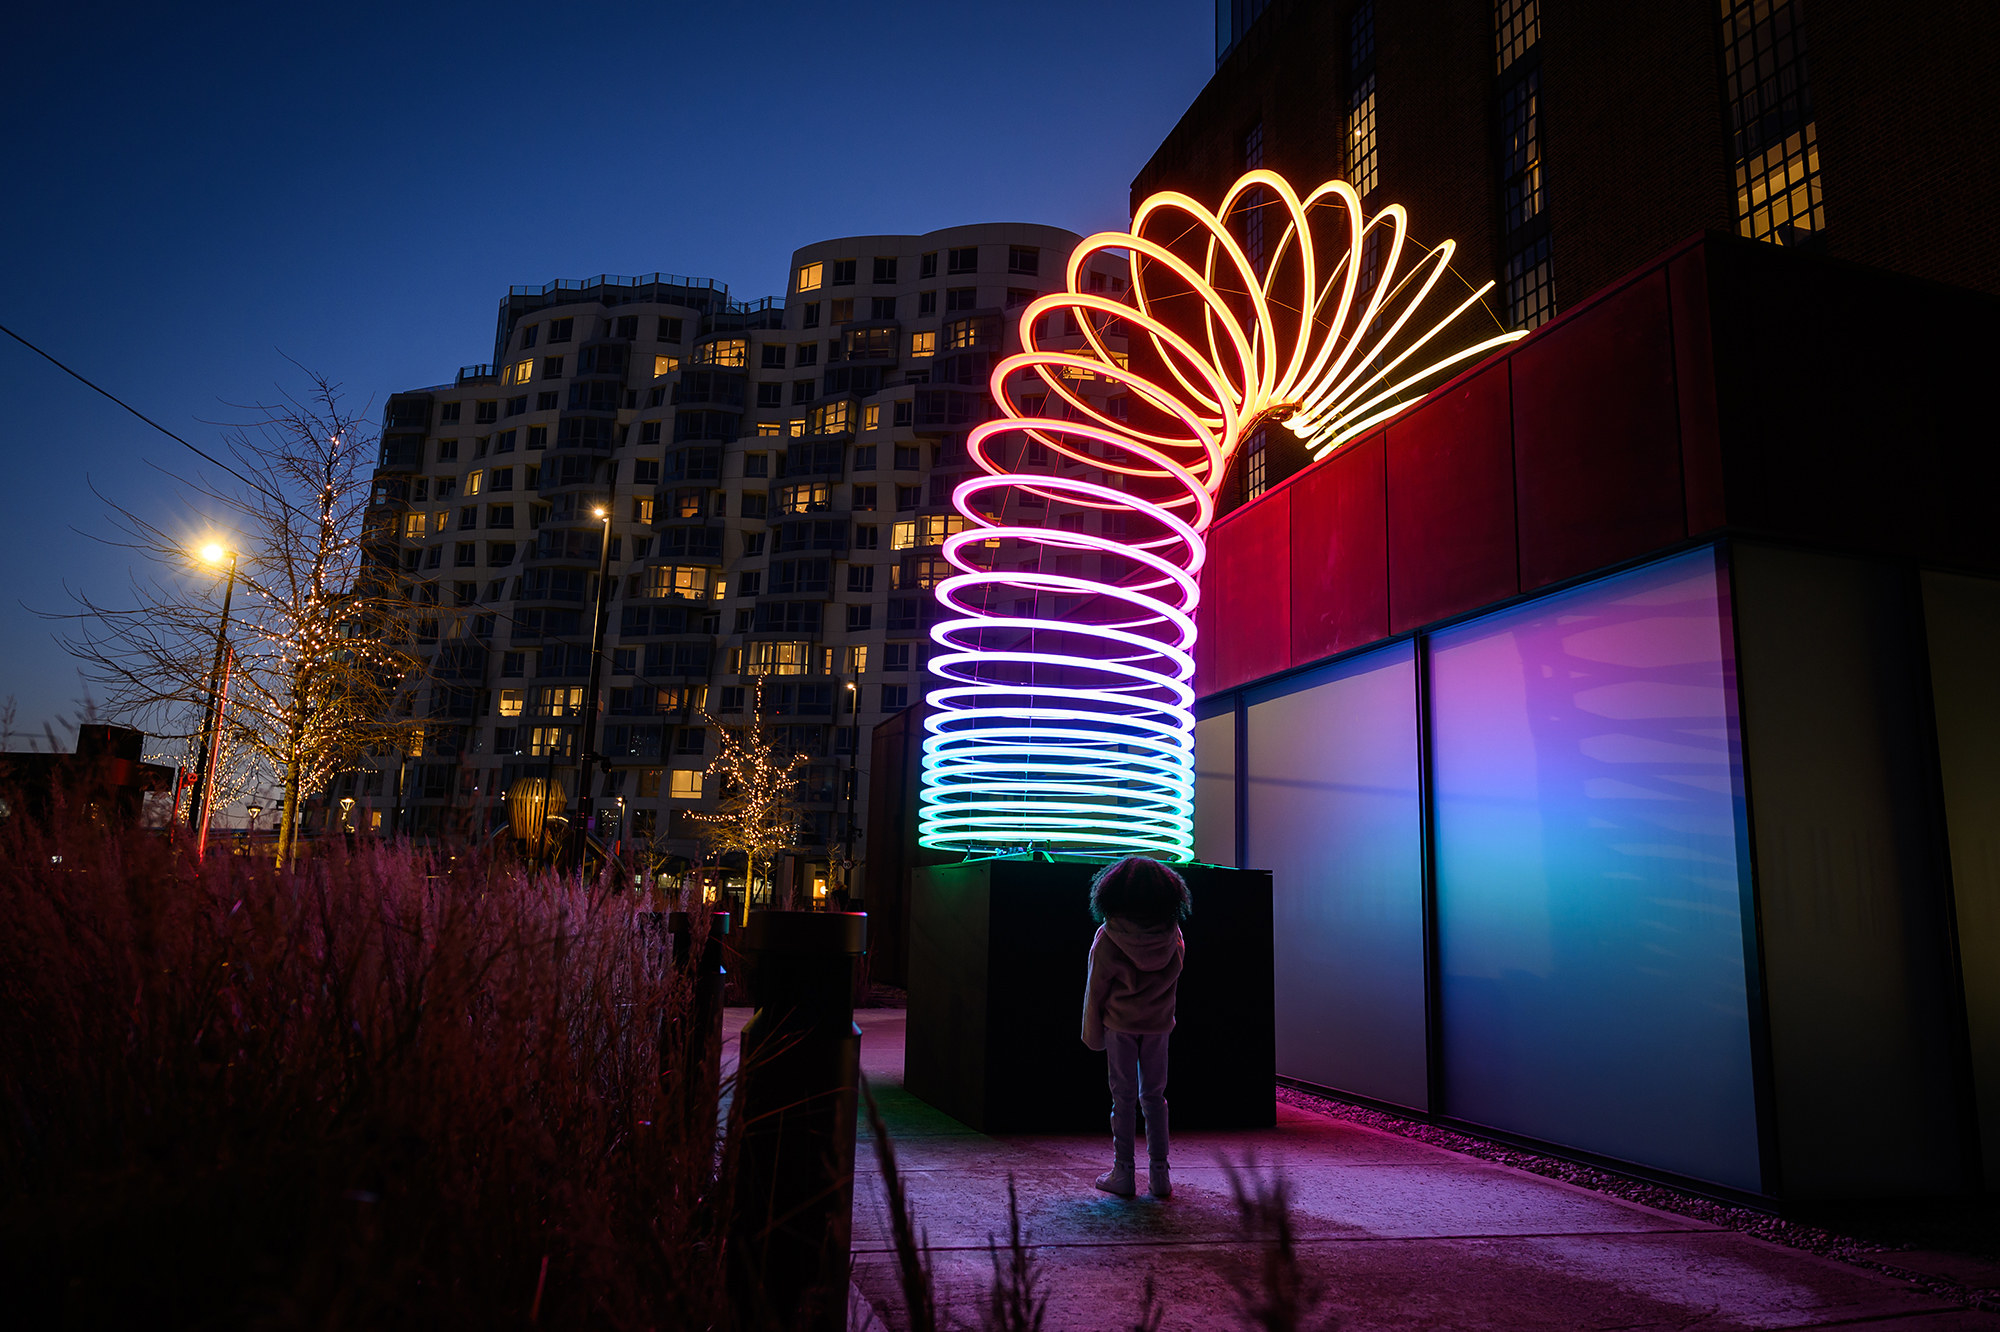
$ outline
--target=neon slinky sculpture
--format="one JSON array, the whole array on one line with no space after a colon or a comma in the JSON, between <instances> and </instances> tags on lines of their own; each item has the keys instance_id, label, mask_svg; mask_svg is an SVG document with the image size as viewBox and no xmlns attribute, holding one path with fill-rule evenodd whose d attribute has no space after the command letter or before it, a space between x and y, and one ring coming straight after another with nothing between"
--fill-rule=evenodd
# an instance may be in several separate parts
<instances>
[{"instance_id":1,"label":"neon slinky sculpture","mask_svg":"<svg viewBox=\"0 0 2000 1332\"><path fill-rule=\"evenodd\" d=\"M1449 268L1453 242L1425 251L1408 243L1404 209L1394 205L1367 219L1350 184L1330 181L1301 198L1281 176L1258 169L1237 180L1213 213L1183 193L1156 193L1137 208L1130 232L1091 235L1069 256L1066 291L1034 299L1019 317L1022 351L995 364L989 382L1001 415L969 432L966 452L982 473L957 485L952 501L965 526L943 539L941 555L957 572L935 583L941 615L935 627L919 838L924 846L980 853L1024 849L1103 855L1137 852L1182 862L1192 855L1194 618L1208 527L1231 462L1267 423L1283 426L1319 459L1410 407L1451 370L1523 334L1506 332L1437 355L1436 344L1487 292L1490 281L1434 320L1425 310ZM1131 257L1130 295L1084 290L1090 259L1121 250ZM1279 234L1265 256L1253 259L1265 230Z\"/></svg>"}]
</instances>

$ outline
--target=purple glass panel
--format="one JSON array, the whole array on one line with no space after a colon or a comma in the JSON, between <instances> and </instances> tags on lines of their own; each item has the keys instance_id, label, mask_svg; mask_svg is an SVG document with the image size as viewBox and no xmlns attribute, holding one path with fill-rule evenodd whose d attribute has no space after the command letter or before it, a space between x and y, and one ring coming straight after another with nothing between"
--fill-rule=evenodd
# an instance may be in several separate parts
<instances>
[{"instance_id":1,"label":"purple glass panel","mask_svg":"<svg viewBox=\"0 0 2000 1332\"><path fill-rule=\"evenodd\" d=\"M1761 1187L1745 974L1746 836L1730 635L1714 553L1704 549L1481 619L1432 637L1432 706L1445 1112L1468 1120L1744 1189Z\"/></svg>"}]
</instances>

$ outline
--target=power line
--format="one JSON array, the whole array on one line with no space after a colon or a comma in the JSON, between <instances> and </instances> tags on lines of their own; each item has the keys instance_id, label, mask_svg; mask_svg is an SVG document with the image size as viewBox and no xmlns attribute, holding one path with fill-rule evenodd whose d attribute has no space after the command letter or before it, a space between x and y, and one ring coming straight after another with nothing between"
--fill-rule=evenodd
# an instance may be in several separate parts
<instances>
[{"instance_id":1,"label":"power line","mask_svg":"<svg viewBox=\"0 0 2000 1332\"><path fill-rule=\"evenodd\" d=\"M161 425L134 407L64 363L45 350L1 323L0 331L43 358L70 376L185 448L283 506L302 519L307 516L284 498Z\"/></svg>"}]
</instances>

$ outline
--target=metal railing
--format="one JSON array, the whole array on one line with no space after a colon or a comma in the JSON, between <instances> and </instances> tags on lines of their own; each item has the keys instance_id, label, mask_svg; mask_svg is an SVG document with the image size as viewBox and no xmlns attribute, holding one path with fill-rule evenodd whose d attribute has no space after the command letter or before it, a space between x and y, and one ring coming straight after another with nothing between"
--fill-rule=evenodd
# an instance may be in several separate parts
<instances>
[{"instance_id":1,"label":"metal railing","mask_svg":"<svg viewBox=\"0 0 2000 1332\"><path fill-rule=\"evenodd\" d=\"M710 279L660 272L645 275L623 275L601 274L589 279L558 279L537 287L532 285L514 285L509 288L509 296L542 296L567 291L580 292L607 286L618 287L667 286L723 293L726 300L727 285Z\"/></svg>"}]
</instances>

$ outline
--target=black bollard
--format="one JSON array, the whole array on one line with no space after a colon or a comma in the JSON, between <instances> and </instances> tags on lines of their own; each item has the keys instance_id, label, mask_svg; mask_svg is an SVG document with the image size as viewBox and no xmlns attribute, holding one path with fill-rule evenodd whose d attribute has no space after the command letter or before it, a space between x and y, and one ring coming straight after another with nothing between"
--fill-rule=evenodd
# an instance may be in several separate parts
<instances>
[{"instance_id":1,"label":"black bollard","mask_svg":"<svg viewBox=\"0 0 2000 1332\"><path fill-rule=\"evenodd\" d=\"M731 1298L743 1326L845 1332L860 1032L853 1020L852 990L857 958L865 952L866 914L768 911L751 914L743 931L743 964L755 1012L741 1034L738 1090L742 1128L729 1238Z\"/></svg>"},{"instance_id":2,"label":"black bollard","mask_svg":"<svg viewBox=\"0 0 2000 1332\"><path fill-rule=\"evenodd\" d=\"M723 942L732 921L728 912L711 912L708 931L699 957L695 956L691 913L678 911L666 914L672 972L691 986L686 1007L675 1006L662 1016L658 1037L661 1089L666 1104L681 1117L683 1135L705 1175L713 1170L725 992L727 975L723 962Z\"/></svg>"}]
</instances>

